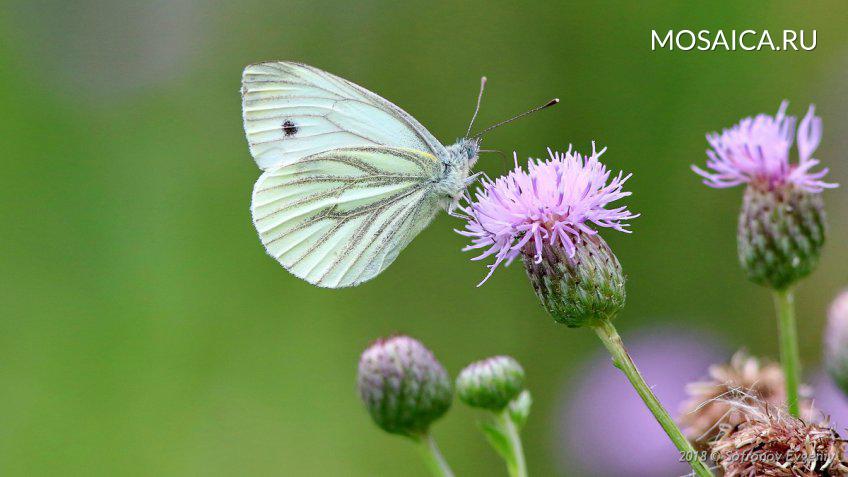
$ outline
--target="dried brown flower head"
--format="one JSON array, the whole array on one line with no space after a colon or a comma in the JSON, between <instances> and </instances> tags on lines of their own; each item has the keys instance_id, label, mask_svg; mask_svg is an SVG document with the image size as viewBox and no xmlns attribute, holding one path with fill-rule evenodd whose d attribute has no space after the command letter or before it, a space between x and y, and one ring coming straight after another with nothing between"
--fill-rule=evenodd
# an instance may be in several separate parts
<instances>
[{"instance_id":1,"label":"dried brown flower head","mask_svg":"<svg viewBox=\"0 0 848 477\"><path fill-rule=\"evenodd\" d=\"M709 371L709 380L689 383L685 389L690 398L682 404L680 422L688 438L702 449L719 434L720 426L727 424L732 426L744 422L744 416L728 403L727 398L735 393L743 392L773 406L784 406L786 398L784 374L779 364L768 360L761 360L750 356L744 351L739 351L732 356L729 363L710 366ZM806 399L801 402L802 414L805 418L812 418L814 413L810 400Z\"/></svg>"},{"instance_id":2,"label":"dried brown flower head","mask_svg":"<svg viewBox=\"0 0 848 477\"><path fill-rule=\"evenodd\" d=\"M724 472L724 477L811 477L848 476L848 463L845 456L845 442L833 429L826 425L812 424L792 416L782 407L774 406L749 396L724 401L744 418L738 425L723 424L719 438L710 444L712 458Z\"/></svg>"}]
</instances>

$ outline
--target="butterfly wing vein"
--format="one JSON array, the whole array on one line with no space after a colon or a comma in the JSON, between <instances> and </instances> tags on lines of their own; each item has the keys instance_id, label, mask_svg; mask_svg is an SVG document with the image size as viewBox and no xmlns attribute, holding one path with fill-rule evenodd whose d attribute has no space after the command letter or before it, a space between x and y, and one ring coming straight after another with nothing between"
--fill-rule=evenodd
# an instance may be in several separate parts
<instances>
[{"instance_id":1,"label":"butterfly wing vein","mask_svg":"<svg viewBox=\"0 0 848 477\"><path fill-rule=\"evenodd\" d=\"M374 277L391 264L398 254L433 218L443 205L434 189L442 171L442 163L434 156L425 152L394 147L355 147L338 149L312 155L265 172L255 184L252 206L254 223L267 252L292 273L316 285L335 288L356 285Z\"/></svg>"}]
</instances>

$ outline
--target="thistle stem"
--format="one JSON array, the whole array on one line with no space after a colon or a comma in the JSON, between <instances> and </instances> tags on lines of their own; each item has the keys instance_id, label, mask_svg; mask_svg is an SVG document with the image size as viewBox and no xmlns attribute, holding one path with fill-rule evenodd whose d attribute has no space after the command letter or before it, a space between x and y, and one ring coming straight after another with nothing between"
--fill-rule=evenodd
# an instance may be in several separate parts
<instances>
[{"instance_id":1,"label":"thistle stem","mask_svg":"<svg viewBox=\"0 0 848 477\"><path fill-rule=\"evenodd\" d=\"M794 296L794 291L789 287L788 289L774 291L774 300L778 319L780 344L780 357L785 379L787 405L790 413L795 417L799 417L799 396L798 392L801 367L795 315Z\"/></svg>"},{"instance_id":2,"label":"thistle stem","mask_svg":"<svg viewBox=\"0 0 848 477\"><path fill-rule=\"evenodd\" d=\"M624 373L629 381L683 457L690 465L698 477L714 477L712 473L686 438L651 390L628 353L614 325L608 320L604 320L594 328L596 332L612 356L613 364Z\"/></svg>"},{"instance_id":3,"label":"thistle stem","mask_svg":"<svg viewBox=\"0 0 848 477\"><path fill-rule=\"evenodd\" d=\"M427 433L415 439L418 448L427 465L434 477L454 477L453 473L444 457L441 453L434 439L431 434Z\"/></svg>"},{"instance_id":4,"label":"thistle stem","mask_svg":"<svg viewBox=\"0 0 848 477\"><path fill-rule=\"evenodd\" d=\"M508 465L508 470L511 477L527 477L527 471L523 448L518 428L510 415L508 407L496 415L496 420L498 425L502 430L508 439L512 455L512 459L507 461Z\"/></svg>"}]
</instances>

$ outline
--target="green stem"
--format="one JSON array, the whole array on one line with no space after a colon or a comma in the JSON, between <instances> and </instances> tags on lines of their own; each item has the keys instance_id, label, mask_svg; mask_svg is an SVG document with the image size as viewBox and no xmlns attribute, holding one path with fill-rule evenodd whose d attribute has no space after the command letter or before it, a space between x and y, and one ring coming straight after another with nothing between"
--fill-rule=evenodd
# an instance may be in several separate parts
<instances>
[{"instance_id":1,"label":"green stem","mask_svg":"<svg viewBox=\"0 0 848 477\"><path fill-rule=\"evenodd\" d=\"M496 420L499 426L507 437L509 441L512 457L511 463L508 459L508 470L511 477L527 477L527 471L523 448L518 428L510 415L508 407L496 415Z\"/></svg>"},{"instance_id":2,"label":"green stem","mask_svg":"<svg viewBox=\"0 0 848 477\"><path fill-rule=\"evenodd\" d=\"M613 324L609 320L605 320L594 329L612 356L614 365L623 372L663 429L677 448L683 458L688 461L697 476L702 477L713 477L712 473L686 438L646 383L636 366L627 352L619 335Z\"/></svg>"},{"instance_id":3,"label":"green stem","mask_svg":"<svg viewBox=\"0 0 848 477\"><path fill-rule=\"evenodd\" d=\"M428 433L414 439L416 440L417 446L421 453L427 466L435 477L454 477L454 474L440 451L434 439L431 434Z\"/></svg>"},{"instance_id":4,"label":"green stem","mask_svg":"<svg viewBox=\"0 0 848 477\"><path fill-rule=\"evenodd\" d=\"M785 377L786 395L789 412L795 417L799 417L799 397L798 392L801 366L800 362L794 304L794 293L791 288L774 292L774 300L779 323L780 353L782 367Z\"/></svg>"}]
</instances>

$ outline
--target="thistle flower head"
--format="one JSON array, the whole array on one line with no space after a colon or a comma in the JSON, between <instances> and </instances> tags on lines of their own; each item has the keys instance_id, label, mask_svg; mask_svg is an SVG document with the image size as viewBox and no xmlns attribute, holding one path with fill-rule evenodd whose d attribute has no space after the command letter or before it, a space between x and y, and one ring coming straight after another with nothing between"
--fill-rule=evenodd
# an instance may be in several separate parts
<instances>
[{"instance_id":1,"label":"thistle flower head","mask_svg":"<svg viewBox=\"0 0 848 477\"><path fill-rule=\"evenodd\" d=\"M785 289L812 272L817 263L826 232L826 224L823 201L820 191L838 186L823 180L829 169L813 170L820 162L812 157L822 138L822 120L816 116L812 104L796 130L796 117L786 115L787 102L783 101L775 117L761 114L753 118L746 118L729 129L706 135L712 149L707 150L707 170L692 166L708 186L719 188L747 184L739 220L737 236L739 261L751 281L778 290ZM797 162L789 158L797 138Z\"/></svg>"},{"instance_id":2,"label":"thistle flower head","mask_svg":"<svg viewBox=\"0 0 848 477\"><path fill-rule=\"evenodd\" d=\"M545 245L562 248L566 256L574 257L582 237L597 235L596 227L605 227L628 233L628 221L638 216L627 210L626 206L608 208L609 204L631 194L622 190L630 176L620 173L615 176L598 160L606 149L597 151L593 142L591 155L585 156L569 148L565 153L549 151L548 160L528 160L527 172L520 167L516 157L514 171L493 181L486 179L472 201L460 209L460 215L468 221L464 229L456 232L471 238L471 244L465 250L486 249L475 261L494 255L494 263L488 266L490 271L481 284L486 281L501 263L508 265L521 254L532 256L536 263L541 262Z\"/></svg>"},{"instance_id":3,"label":"thistle flower head","mask_svg":"<svg viewBox=\"0 0 848 477\"><path fill-rule=\"evenodd\" d=\"M727 396L743 393L757 398L765 403L776 406L784 405L786 399L784 374L779 364L768 360L761 360L749 355L743 350L734 354L729 363L712 365L709 369L709 379L691 383L685 387L689 398L682 404L680 421L689 439L695 443L702 445L714 439L724 425L734 426L744 421L744 415L732 406ZM806 399L801 402L802 415L811 419L814 413L810 400Z\"/></svg>"},{"instance_id":4,"label":"thistle flower head","mask_svg":"<svg viewBox=\"0 0 848 477\"><path fill-rule=\"evenodd\" d=\"M499 411L503 409L520 394L524 387L524 371L520 364L513 358L508 356L496 356L472 363L462 370L456 381L456 388L459 399L469 406Z\"/></svg>"},{"instance_id":5,"label":"thistle flower head","mask_svg":"<svg viewBox=\"0 0 848 477\"><path fill-rule=\"evenodd\" d=\"M844 290L831 304L828 315L828 322L824 339L825 349L825 362L827 370L837 385L848 395L848 290Z\"/></svg>"},{"instance_id":6,"label":"thistle flower head","mask_svg":"<svg viewBox=\"0 0 848 477\"><path fill-rule=\"evenodd\" d=\"M781 477L816 477L848 475L848 462L845 455L845 441L829 426L810 423L792 416L781 407L772 405L750 398L741 398L728 401L729 405L745 418L736 426L725 425L721 436L710 445L712 457L723 470L725 477L754 477L758 476Z\"/></svg>"},{"instance_id":7,"label":"thistle flower head","mask_svg":"<svg viewBox=\"0 0 848 477\"><path fill-rule=\"evenodd\" d=\"M822 181L829 169L813 170L820 162L812 157L822 138L822 119L814 114L814 106L810 105L796 132L796 117L785 115L788 102L784 100L775 116L760 114L753 118L749 117L721 133L708 133L707 139L712 149L707 150L708 159L705 170L693 165L692 170L703 177L706 185L717 188L731 187L745 183L767 190L772 190L787 185L793 185L808 192L815 193L838 185ZM790 152L797 136L798 161L790 162Z\"/></svg>"},{"instance_id":8,"label":"thistle flower head","mask_svg":"<svg viewBox=\"0 0 848 477\"><path fill-rule=\"evenodd\" d=\"M358 377L358 387L360 395L375 423L387 432L411 436L416 436L427 432L431 423L441 417L450 407L453 394L448 374L429 349L415 339L405 336L396 336L377 341L364 351L359 362Z\"/></svg>"}]
</instances>

